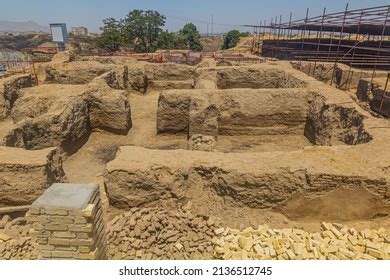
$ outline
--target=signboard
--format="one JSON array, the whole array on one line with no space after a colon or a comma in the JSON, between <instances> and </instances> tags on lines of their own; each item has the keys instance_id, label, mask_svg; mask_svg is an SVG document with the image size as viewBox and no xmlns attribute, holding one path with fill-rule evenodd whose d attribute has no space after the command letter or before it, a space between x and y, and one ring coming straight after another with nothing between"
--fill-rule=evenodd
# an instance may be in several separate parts
<instances>
[{"instance_id":1,"label":"signboard","mask_svg":"<svg viewBox=\"0 0 390 280\"><path fill-rule=\"evenodd\" d=\"M67 33L66 23L56 23L54 24L50 24L50 28L53 42L58 43L66 43L68 38Z\"/></svg>"}]
</instances>

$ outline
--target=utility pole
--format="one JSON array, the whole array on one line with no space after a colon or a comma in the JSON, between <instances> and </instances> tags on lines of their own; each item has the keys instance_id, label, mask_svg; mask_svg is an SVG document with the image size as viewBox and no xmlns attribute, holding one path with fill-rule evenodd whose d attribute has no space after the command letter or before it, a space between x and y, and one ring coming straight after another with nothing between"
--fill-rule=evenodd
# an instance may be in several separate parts
<instances>
[{"instance_id":1,"label":"utility pole","mask_svg":"<svg viewBox=\"0 0 390 280\"><path fill-rule=\"evenodd\" d=\"M209 24L207 24L207 36L209 36Z\"/></svg>"},{"instance_id":2,"label":"utility pole","mask_svg":"<svg viewBox=\"0 0 390 280\"><path fill-rule=\"evenodd\" d=\"M213 14L211 14L211 35L213 35L213 25L214 23L213 18Z\"/></svg>"}]
</instances>

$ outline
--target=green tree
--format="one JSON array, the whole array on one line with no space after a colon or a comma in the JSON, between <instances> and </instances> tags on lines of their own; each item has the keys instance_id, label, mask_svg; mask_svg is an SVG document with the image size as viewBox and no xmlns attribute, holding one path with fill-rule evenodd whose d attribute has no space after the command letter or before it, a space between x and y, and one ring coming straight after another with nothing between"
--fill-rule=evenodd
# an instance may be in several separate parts
<instances>
[{"instance_id":1,"label":"green tree","mask_svg":"<svg viewBox=\"0 0 390 280\"><path fill-rule=\"evenodd\" d=\"M158 48L161 49L183 49L187 47L186 45L185 38L180 34L172 32L166 31L162 31L164 32L161 32L159 37L158 40Z\"/></svg>"},{"instance_id":2,"label":"green tree","mask_svg":"<svg viewBox=\"0 0 390 280\"><path fill-rule=\"evenodd\" d=\"M239 30L230 30L226 35L224 40L223 49L229 49L235 47L239 41L241 36L241 34Z\"/></svg>"},{"instance_id":3,"label":"green tree","mask_svg":"<svg viewBox=\"0 0 390 280\"><path fill-rule=\"evenodd\" d=\"M165 17L156 11L133 10L128 14L126 18L121 21L123 26L123 38L125 43L133 45L135 51L140 52L151 52L155 51L158 47L158 43L159 37L162 32L161 27L165 25Z\"/></svg>"},{"instance_id":4,"label":"green tree","mask_svg":"<svg viewBox=\"0 0 390 280\"><path fill-rule=\"evenodd\" d=\"M184 40L187 46L190 50L197 51L202 51L203 47L200 41L200 35L195 25L191 23L189 23L184 26L182 30L180 30L180 34L184 37Z\"/></svg>"},{"instance_id":5,"label":"green tree","mask_svg":"<svg viewBox=\"0 0 390 280\"><path fill-rule=\"evenodd\" d=\"M110 18L103 20L104 26L99 29L102 30L102 34L96 39L96 42L97 46L110 51L113 52L119 50L119 49L122 44L122 32L121 34L122 27L120 22L113 18Z\"/></svg>"},{"instance_id":6,"label":"green tree","mask_svg":"<svg viewBox=\"0 0 390 280\"><path fill-rule=\"evenodd\" d=\"M246 37L251 36L251 33L249 32L242 32L240 35L240 37Z\"/></svg>"}]
</instances>

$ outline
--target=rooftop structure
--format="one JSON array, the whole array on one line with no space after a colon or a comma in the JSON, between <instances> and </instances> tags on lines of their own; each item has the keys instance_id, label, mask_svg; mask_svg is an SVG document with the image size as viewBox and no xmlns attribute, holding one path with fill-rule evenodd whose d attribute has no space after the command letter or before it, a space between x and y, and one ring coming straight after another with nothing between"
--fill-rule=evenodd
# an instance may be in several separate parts
<instances>
[{"instance_id":1,"label":"rooftop structure","mask_svg":"<svg viewBox=\"0 0 390 280\"><path fill-rule=\"evenodd\" d=\"M76 36L87 36L88 34L88 29L86 27L80 26L78 27L72 27L71 32Z\"/></svg>"}]
</instances>

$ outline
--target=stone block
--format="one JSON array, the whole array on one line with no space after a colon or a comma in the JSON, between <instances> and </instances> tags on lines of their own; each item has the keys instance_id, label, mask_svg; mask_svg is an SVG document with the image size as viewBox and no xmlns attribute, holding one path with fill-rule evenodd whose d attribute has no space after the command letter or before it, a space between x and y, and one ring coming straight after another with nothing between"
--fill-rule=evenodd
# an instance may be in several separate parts
<instances>
[{"instance_id":1,"label":"stone block","mask_svg":"<svg viewBox=\"0 0 390 280\"><path fill-rule=\"evenodd\" d=\"M69 225L74 223L74 219L72 217L68 216L66 217L50 217L50 222L54 223L59 224Z\"/></svg>"},{"instance_id":2,"label":"stone block","mask_svg":"<svg viewBox=\"0 0 390 280\"><path fill-rule=\"evenodd\" d=\"M68 227L67 225L55 224L47 224L44 228L49 231L68 231Z\"/></svg>"},{"instance_id":3,"label":"stone block","mask_svg":"<svg viewBox=\"0 0 390 280\"><path fill-rule=\"evenodd\" d=\"M68 246L70 245L70 241L69 239L61 238L50 238L48 242L49 242L50 245L57 245L64 246Z\"/></svg>"}]
</instances>

